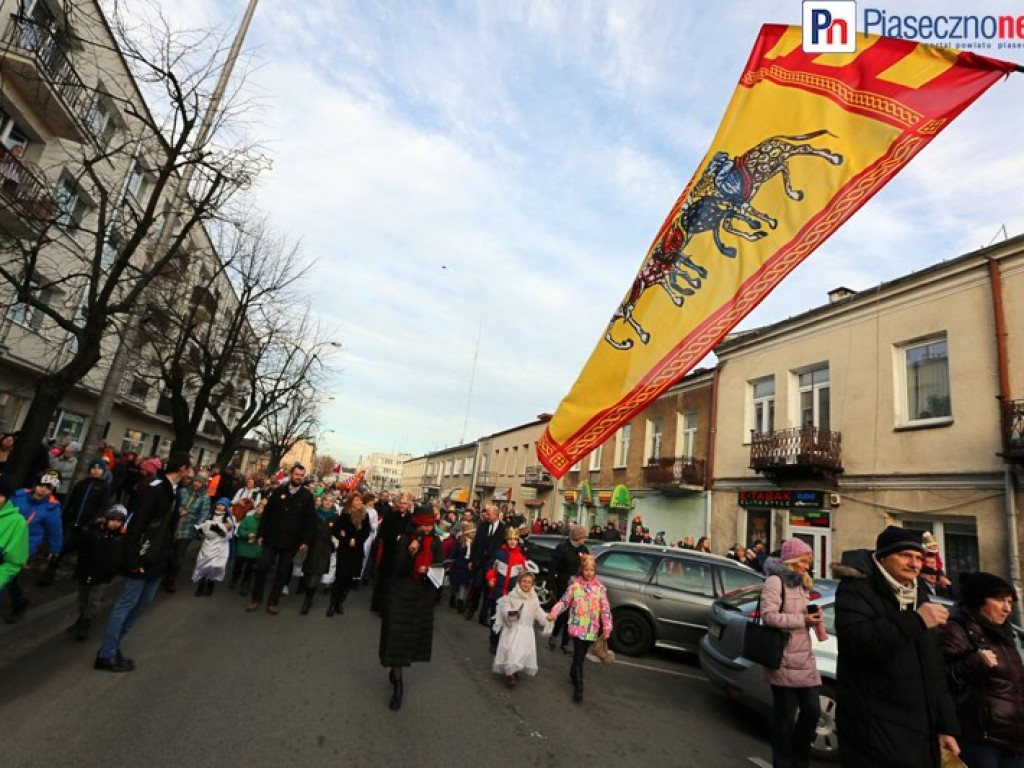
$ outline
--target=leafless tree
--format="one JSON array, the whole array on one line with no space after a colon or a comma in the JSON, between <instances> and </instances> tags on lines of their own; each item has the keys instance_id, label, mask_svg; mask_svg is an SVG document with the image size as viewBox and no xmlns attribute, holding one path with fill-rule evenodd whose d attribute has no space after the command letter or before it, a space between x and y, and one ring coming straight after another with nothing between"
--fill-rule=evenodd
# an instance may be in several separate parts
<instances>
[{"instance_id":1,"label":"leafless tree","mask_svg":"<svg viewBox=\"0 0 1024 768\"><path fill-rule=\"evenodd\" d=\"M4 472L20 480L28 473L55 409L113 347L129 315L138 310L157 275L172 279L183 270L205 224L217 218L238 191L246 188L267 164L257 145L247 139L241 119L252 105L229 93L206 142L197 143L199 129L225 54L224 42L212 32L177 32L160 16L151 14L143 25L127 19L116 3L103 21L97 3L70 3L59 33L82 70L101 74L88 88L82 81L60 82L68 102L79 109L80 141L52 142L39 150L38 166L23 165L17 192L0 197L11 214L0 229L0 294L8 300L1 337L8 337L12 314L18 315L18 334L30 323L32 335L41 340L36 362L40 369L18 441ZM20 45L40 48L27 53L42 56L39 29L26 27L35 37L27 34ZM177 185L186 175L193 181L182 200ZM60 74L68 79L77 70L69 64ZM113 38L96 33L107 25ZM56 45L47 37L47 57ZM51 179L56 181L56 193L49 193ZM42 32L53 37L59 32L47 28Z\"/></svg>"},{"instance_id":2,"label":"leafless tree","mask_svg":"<svg viewBox=\"0 0 1024 768\"><path fill-rule=\"evenodd\" d=\"M310 265L300 257L298 246L275 234L265 220L247 212L237 221L213 226L215 251L191 281L178 281L155 293L143 331L155 372L169 407L175 435L171 450L191 450L200 428L207 432L208 410L216 410L232 431L241 419L233 414L243 413L254 401L253 394L259 392L261 378L275 375L260 363L267 342L279 336L274 320L282 316L282 309L297 307L306 300L300 291L300 280ZM218 460L222 466L229 460L236 446L226 446ZM295 362L288 359L278 362L287 366ZM263 374L254 382L255 372Z\"/></svg>"},{"instance_id":3,"label":"leafless tree","mask_svg":"<svg viewBox=\"0 0 1024 768\"><path fill-rule=\"evenodd\" d=\"M217 461L227 463L245 437L253 435L271 445L271 468L276 469L281 457L300 440L313 434L319 424L321 404L325 397L325 382L333 367L333 358L339 344L332 340L333 332L315 321L308 306L296 304L283 304L269 309L254 320L255 344L248 349L250 356L243 368L244 378L236 382L234 392L219 393L211 402L209 410L225 441ZM237 406L243 406L240 412L226 406L226 398L241 392Z\"/></svg>"}]
</instances>

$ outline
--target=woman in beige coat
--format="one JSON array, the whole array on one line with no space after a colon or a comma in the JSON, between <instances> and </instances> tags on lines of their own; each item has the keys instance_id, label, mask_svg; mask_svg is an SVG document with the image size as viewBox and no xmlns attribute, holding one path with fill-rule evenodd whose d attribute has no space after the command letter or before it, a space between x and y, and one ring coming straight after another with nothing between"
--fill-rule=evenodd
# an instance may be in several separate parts
<instances>
[{"instance_id":1,"label":"woman in beige coat","mask_svg":"<svg viewBox=\"0 0 1024 768\"><path fill-rule=\"evenodd\" d=\"M821 712L819 697L821 681L813 652L809 629L821 623L821 612L808 613L809 593L813 585L809 572L813 562L813 552L807 544L795 537L783 541L779 558L766 559L764 570L767 576L761 596L761 613L765 625L788 631L790 635L778 670L764 669L764 675L773 692L772 727L773 768L808 768L810 761L810 747ZM799 715L793 723L798 708Z\"/></svg>"}]
</instances>

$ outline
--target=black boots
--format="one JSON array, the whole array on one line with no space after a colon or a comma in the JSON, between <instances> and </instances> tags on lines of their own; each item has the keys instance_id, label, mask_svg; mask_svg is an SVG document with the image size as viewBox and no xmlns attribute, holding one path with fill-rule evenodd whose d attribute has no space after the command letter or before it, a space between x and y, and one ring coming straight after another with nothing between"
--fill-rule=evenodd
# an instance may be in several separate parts
<instances>
[{"instance_id":1,"label":"black boots","mask_svg":"<svg viewBox=\"0 0 1024 768\"><path fill-rule=\"evenodd\" d=\"M343 596L339 598L332 595L331 600L326 615L327 617L331 617L336 613L339 615L344 615L343 602L344 604L345 597Z\"/></svg>"},{"instance_id":2,"label":"black boots","mask_svg":"<svg viewBox=\"0 0 1024 768\"><path fill-rule=\"evenodd\" d=\"M212 580L209 579L205 580L204 596L212 596L216 582Z\"/></svg>"},{"instance_id":3,"label":"black boots","mask_svg":"<svg viewBox=\"0 0 1024 768\"><path fill-rule=\"evenodd\" d=\"M396 676L394 669L389 672L389 680L392 682L393 694L389 703L389 707L392 711L396 711L401 708L403 693L403 682L400 676Z\"/></svg>"},{"instance_id":4,"label":"black boots","mask_svg":"<svg viewBox=\"0 0 1024 768\"><path fill-rule=\"evenodd\" d=\"M206 579L201 579L196 582L196 588L194 594L196 597L200 597L204 595Z\"/></svg>"},{"instance_id":5,"label":"black boots","mask_svg":"<svg viewBox=\"0 0 1024 768\"><path fill-rule=\"evenodd\" d=\"M578 703L582 702L583 696L583 690L582 671L577 669L574 665L570 670L570 677L573 687L573 694L572 698L574 702Z\"/></svg>"},{"instance_id":6,"label":"black boots","mask_svg":"<svg viewBox=\"0 0 1024 768\"><path fill-rule=\"evenodd\" d=\"M315 588L305 588L305 597L300 611L300 615L305 615L309 613L315 596Z\"/></svg>"}]
</instances>

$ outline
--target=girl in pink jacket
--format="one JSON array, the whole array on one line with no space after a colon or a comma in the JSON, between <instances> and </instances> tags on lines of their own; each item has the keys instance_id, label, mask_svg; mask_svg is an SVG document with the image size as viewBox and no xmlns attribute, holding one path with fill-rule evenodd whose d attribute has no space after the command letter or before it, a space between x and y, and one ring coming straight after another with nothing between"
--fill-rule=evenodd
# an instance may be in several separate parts
<instances>
[{"instance_id":1,"label":"girl in pink jacket","mask_svg":"<svg viewBox=\"0 0 1024 768\"><path fill-rule=\"evenodd\" d=\"M569 610L568 631L573 643L573 658L570 675L573 685L573 702L581 703L583 695L583 665L588 651L599 636L606 640L610 637L612 629L612 618L606 588L596 577L596 558L592 555L580 555L580 574L573 578L563 596L552 608L547 618L552 623L562 611Z\"/></svg>"},{"instance_id":2,"label":"girl in pink jacket","mask_svg":"<svg viewBox=\"0 0 1024 768\"><path fill-rule=\"evenodd\" d=\"M790 635L778 670L764 669L764 677L771 686L773 696L772 719L772 738L773 766L777 768L807 768L810 763L810 747L820 715L819 697L821 678L816 665L809 629L822 623L821 611L808 611L808 597L813 585L809 572L813 562L813 552L806 543L795 537L783 541L779 558L768 558L763 569L767 576L761 596L761 615L765 625L788 631ZM798 708L800 714L793 723Z\"/></svg>"}]
</instances>

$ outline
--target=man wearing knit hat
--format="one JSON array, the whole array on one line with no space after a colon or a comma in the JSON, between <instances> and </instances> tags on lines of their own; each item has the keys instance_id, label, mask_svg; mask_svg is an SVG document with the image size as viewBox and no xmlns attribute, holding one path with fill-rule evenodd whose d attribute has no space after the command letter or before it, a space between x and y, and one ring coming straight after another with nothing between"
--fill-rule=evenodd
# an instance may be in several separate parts
<instances>
[{"instance_id":1,"label":"man wearing knit hat","mask_svg":"<svg viewBox=\"0 0 1024 768\"><path fill-rule=\"evenodd\" d=\"M844 552L841 563L833 566L833 574L841 580L836 596L835 625L838 639L837 690L837 727L843 738L841 756L842 766L884 768L939 768L943 747L958 755L959 749L955 737L959 732L952 701L945 683L935 629L945 624L949 614L943 606L929 602L927 593L916 582L923 563L924 548L919 534L891 525L878 535L875 549Z\"/></svg>"}]
</instances>

